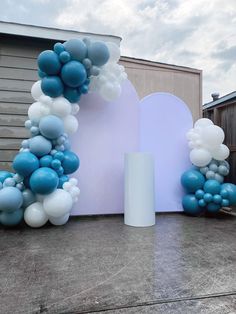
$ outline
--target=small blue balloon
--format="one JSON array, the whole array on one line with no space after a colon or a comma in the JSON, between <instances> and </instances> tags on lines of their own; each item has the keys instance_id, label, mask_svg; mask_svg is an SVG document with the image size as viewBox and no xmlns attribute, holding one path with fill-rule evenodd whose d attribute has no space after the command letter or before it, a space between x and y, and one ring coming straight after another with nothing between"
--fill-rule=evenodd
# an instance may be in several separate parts
<instances>
[{"instance_id":1,"label":"small blue balloon","mask_svg":"<svg viewBox=\"0 0 236 314\"><path fill-rule=\"evenodd\" d=\"M58 175L58 176L62 176L64 174L64 170L62 166L60 168L56 170L56 171Z\"/></svg>"},{"instance_id":2,"label":"small blue balloon","mask_svg":"<svg viewBox=\"0 0 236 314\"><path fill-rule=\"evenodd\" d=\"M67 52L69 52L70 55L73 60L76 60L81 61L86 57L87 53L87 47L85 43L82 40L78 39L70 39L64 43L64 46Z\"/></svg>"},{"instance_id":3,"label":"small blue balloon","mask_svg":"<svg viewBox=\"0 0 236 314\"><path fill-rule=\"evenodd\" d=\"M23 202L22 207L25 208L29 206L36 201L35 194L29 189L25 189L22 193L23 198Z\"/></svg>"},{"instance_id":4,"label":"small blue balloon","mask_svg":"<svg viewBox=\"0 0 236 314\"><path fill-rule=\"evenodd\" d=\"M50 141L43 136L39 135L34 137L29 140L29 148L31 152L32 153L38 157L41 157L48 154L51 151L52 147L51 141Z\"/></svg>"},{"instance_id":5,"label":"small blue balloon","mask_svg":"<svg viewBox=\"0 0 236 314\"><path fill-rule=\"evenodd\" d=\"M224 165L220 165L218 168L218 173L223 176L225 176L229 174L229 169Z\"/></svg>"},{"instance_id":6,"label":"small blue balloon","mask_svg":"<svg viewBox=\"0 0 236 314\"><path fill-rule=\"evenodd\" d=\"M39 162L41 167L50 167L51 163L53 159L54 158L50 155L46 155L44 156L41 158L40 158Z\"/></svg>"},{"instance_id":7,"label":"small blue balloon","mask_svg":"<svg viewBox=\"0 0 236 314\"><path fill-rule=\"evenodd\" d=\"M47 74L39 69L38 72L38 76L41 78L43 78L47 76Z\"/></svg>"},{"instance_id":8,"label":"small blue balloon","mask_svg":"<svg viewBox=\"0 0 236 314\"><path fill-rule=\"evenodd\" d=\"M199 207L198 200L196 198L193 194L188 194L184 196L182 202L183 208L185 213L192 215L198 215L202 210L203 209Z\"/></svg>"},{"instance_id":9,"label":"small blue balloon","mask_svg":"<svg viewBox=\"0 0 236 314\"><path fill-rule=\"evenodd\" d=\"M219 194L221 189L221 185L217 180L213 180L209 179L211 180L207 180L204 185L203 190L204 188L205 193L209 193L213 195L215 194Z\"/></svg>"},{"instance_id":10,"label":"small blue balloon","mask_svg":"<svg viewBox=\"0 0 236 314\"><path fill-rule=\"evenodd\" d=\"M219 211L221 207L221 205L213 203L209 203L207 206L207 211L211 213L215 213L219 212Z\"/></svg>"},{"instance_id":11,"label":"small blue balloon","mask_svg":"<svg viewBox=\"0 0 236 314\"><path fill-rule=\"evenodd\" d=\"M4 187L11 186L12 186L12 187L16 185L16 180L15 182L14 178L6 178L4 182Z\"/></svg>"},{"instance_id":12,"label":"small blue balloon","mask_svg":"<svg viewBox=\"0 0 236 314\"><path fill-rule=\"evenodd\" d=\"M79 86L79 92L83 94L87 94L89 89L88 85L83 84L80 88Z\"/></svg>"},{"instance_id":13,"label":"small blue balloon","mask_svg":"<svg viewBox=\"0 0 236 314\"><path fill-rule=\"evenodd\" d=\"M64 142L64 146L65 150L70 150L71 146L69 140L67 140Z\"/></svg>"},{"instance_id":14,"label":"small blue balloon","mask_svg":"<svg viewBox=\"0 0 236 314\"><path fill-rule=\"evenodd\" d=\"M56 188L58 185L59 180L58 176L56 172L50 168L46 167L42 167L33 172L30 178L30 186L32 191L37 194L43 194L43 195L52 193Z\"/></svg>"},{"instance_id":15,"label":"small blue balloon","mask_svg":"<svg viewBox=\"0 0 236 314\"><path fill-rule=\"evenodd\" d=\"M70 61L71 60L71 56L70 55L67 51L64 51L60 53L59 58L62 63L66 63Z\"/></svg>"},{"instance_id":16,"label":"small blue balloon","mask_svg":"<svg viewBox=\"0 0 236 314\"><path fill-rule=\"evenodd\" d=\"M221 195L217 194L216 193L213 197L213 202L216 204L221 204L222 200L222 199Z\"/></svg>"},{"instance_id":17,"label":"small blue balloon","mask_svg":"<svg viewBox=\"0 0 236 314\"><path fill-rule=\"evenodd\" d=\"M20 208L23 202L23 200L22 193L15 187L6 187L0 190L0 211L4 211L11 212L16 210Z\"/></svg>"},{"instance_id":18,"label":"small blue balloon","mask_svg":"<svg viewBox=\"0 0 236 314\"><path fill-rule=\"evenodd\" d=\"M54 52L58 54L59 56L61 52L62 53L65 49L63 44L59 42L58 42L54 44Z\"/></svg>"},{"instance_id":19,"label":"small blue balloon","mask_svg":"<svg viewBox=\"0 0 236 314\"><path fill-rule=\"evenodd\" d=\"M222 199L221 205L224 207L228 207L229 205L229 200L227 199Z\"/></svg>"},{"instance_id":20,"label":"small blue balloon","mask_svg":"<svg viewBox=\"0 0 236 314\"><path fill-rule=\"evenodd\" d=\"M25 124L25 128L30 129L32 127L32 123L31 120L26 120L24 126Z\"/></svg>"},{"instance_id":21,"label":"small blue balloon","mask_svg":"<svg viewBox=\"0 0 236 314\"><path fill-rule=\"evenodd\" d=\"M205 182L205 178L204 177L199 171L195 170L189 170L185 172L184 172L181 177L181 183L184 188L189 192L195 192L199 189L203 189L202 188Z\"/></svg>"},{"instance_id":22,"label":"small blue balloon","mask_svg":"<svg viewBox=\"0 0 236 314\"><path fill-rule=\"evenodd\" d=\"M0 171L0 182L3 183L7 178L11 178L13 176L12 173L11 173L7 171L2 171L4 170Z\"/></svg>"},{"instance_id":23,"label":"small blue balloon","mask_svg":"<svg viewBox=\"0 0 236 314\"><path fill-rule=\"evenodd\" d=\"M196 191L195 194L196 198L198 199L202 199L205 193L204 192L202 189L200 189Z\"/></svg>"},{"instance_id":24,"label":"small blue balloon","mask_svg":"<svg viewBox=\"0 0 236 314\"><path fill-rule=\"evenodd\" d=\"M64 159L64 153L60 151L56 153L55 153L53 157L55 159L57 159L61 161Z\"/></svg>"},{"instance_id":25,"label":"small blue balloon","mask_svg":"<svg viewBox=\"0 0 236 314\"><path fill-rule=\"evenodd\" d=\"M61 64L58 55L54 51L50 50L46 50L42 52L39 55L37 60L38 62L39 69L49 75L54 75L59 73L61 68Z\"/></svg>"},{"instance_id":26,"label":"small blue balloon","mask_svg":"<svg viewBox=\"0 0 236 314\"><path fill-rule=\"evenodd\" d=\"M208 193L205 193L203 197L204 201L207 203L211 202L213 198L212 194Z\"/></svg>"},{"instance_id":27,"label":"small blue balloon","mask_svg":"<svg viewBox=\"0 0 236 314\"><path fill-rule=\"evenodd\" d=\"M66 87L65 88L63 94L66 99L72 103L74 103L78 102L81 96L81 94L76 88Z\"/></svg>"},{"instance_id":28,"label":"small blue balloon","mask_svg":"<svg viewBox=\"0 0 236 314\"><path fill-rule=\"evenodd\" d=\"M205 201L203 200L205 199L200 199L198 202L199 206L201 207L205 207L207 205Z\"/></svg>"},{"instance_id":29,"label":"small blue balloon","mask_svg":"<svg viewBox=\"0 0 236 314\"><path fill-rule=\"evenodd\" d=\"M17 225L22 221L23 217L23 209L21 208L18 209L12 212L2 212L0 215L0 222L5 226L15 226Z\"/></svg>"},{"instance_id":30,"label":"small blue balloon","mask_svg":"<svg viewBox=\"0 0 236 314\"><path fill-rule=\"evenodd\" d=\"M204 175L206 175L207 171L208 173L209 168L206 166L207 167L203 167L199 168L199 171Z\"/></svg>"},{"instance_id":31,"label":"small blue balloon","mask_svg":"<svg viewBox=\"0 0 236 314\"><path fill-rule=\"evenodd\" d=\"M64 130L63 122L62 121L59 117L53 115L49 115L42 118L41 119L39 123L39 128L42 135L49 139L56 139L61 135L63 134Z\"/></svg>"},{"instance_id":32,"label":"small blue balloon","mask_svg":"<svg viewBox=\"0 0 236 314\"><path fill-rule=\"evenodd\" d=\"M39 162L37 157L33 154L29 152L23 152L18 154L17 154L13 161L13 167L17 173L18 173L24 177L26 177L29 175L38 168L39 168Z\"/></svg>"},{"instance_id":33,"label":"small blue balloon","mask_svg":"<svg viewBox=\"0 0 236 314\"><path fill-rule=\"evenodd\" d=\"M59 177L59 179L58 188L62 188L64 183L69 181L69 177L65 175L63 175Z\"/></svg>"},{"instance_id":34,"label":"small blue balloon","mask_svg":"<svg viewBox=\"0 0 236 314\"><path fill-rule=\"evenodd\" d=\"M84 83L87 77L87 74L85 68L80 62L76 61L70 61L63 66L61 72L61 76L64 83L68 86L74 88L78 87Z\"/></svg>"},{"instance_id":35,"label":"small blue balloon","mask_svg":"<svg viewBox=\"0 0 236 314\"><path fill-rule=\"evenodd\" d=\"M80 162L80 161L76 154L70 151L65 151L64 154L64 158L62 162L62 166L65 174L70 174L74 172L79 168Z\"/></svg>"},{"instance_id":36,"label":"small blue balloon","mask_svg":"<svg viewBox=\"0 0 236 314\"><path fill-rule=\"evenodd\" d=\"M225 189L224 190L221 186L221 190L220 193L221 197L227 199L229 195L228 191Z\"/></svg>"},{"instance_id":37,"label":"small blue balloon","mask_svg":"<svg viewBox=\"0 0 236 314\"><path fill-rule=\"evenodd\" d=\"M58 97L63 94L64 86L61 80L58 76L49 76L43 78L41 84L41 88L44 94L53 98Z\"/></svg>"},{"instance_id":38,"label":"small blue balloon","mask_svg":"<svg viewBox=\"0 0 236 314\"><path fill-rule=\"evenodd\" d=\"M210 164L209 166L209 170L214 171L212 172L217 172L218 168L218 166L217 165L213 163L214 164Z\"/></svg>"},{"instance_id":39,"label":"small blue balloon","mask_svg":"<svg viewBox=\"0 0 236 314\"><path fill-rule=\"evenodd\" d=\"M110 56L108 48L105 43L101 42L92 42L88 47L88 57L92 62L93 65L100 66L104 65L108 60Z\"/></svg>"},{"instance_id":40,"label":"small blue balloon","mask_svg":"<svg viewBox=\"0 0 236 314\"><path fill-rule=\"evenodd\" d=\"M30 129L31 134L34 136L38 135L39 133L39 128L35 126L32 126Z\"/></svg>"},{"instance_id":41,"label":"small blue balloon","mask_svg":"<svg viewBox=\"0 0 236 314\"><path fill-rule=\"evenodd\" d=\"M235 185L231 183L225 183L221 185L221 195L223 198L227 198L229 200L230 204L231 205L235 205L236 203L236 185ZM227 191L228 195L229 196L225 197L222 195L222 191L224 190Z\"/></svg>"},{"instance_id":42,"label":"small blue balloon","mask_svg":"<svg viewBox=\"0 0 236 314\"><path fill-rule=\"evenodd\" d=\"M18 174L16 174L13 176L14 180L18 183L21 183L24 179L24 177Z\"/></svg>"},{"instance_id":43,"label":"small blue balloon","mask_svg":"<svg viewBox=\"0 0 236 314\"><path fill-rule=\"evenodd\" d=\"M82 62L84 66L86 69L90 69L92 65L92 63L90 59L86 58L82 61Z\"/></svg>"},{"instance_id":44,"label":"small blue balloon","mask_svg":"<svg viewBox=\"0 0 236 314\"><path fill-rule=\"evenodd\" d=\"M56 170L58 170L61 166L61 161L57 159L53 159L55 160L52 160L51 165L52 168Z\"/></svg>"}]
</instances>

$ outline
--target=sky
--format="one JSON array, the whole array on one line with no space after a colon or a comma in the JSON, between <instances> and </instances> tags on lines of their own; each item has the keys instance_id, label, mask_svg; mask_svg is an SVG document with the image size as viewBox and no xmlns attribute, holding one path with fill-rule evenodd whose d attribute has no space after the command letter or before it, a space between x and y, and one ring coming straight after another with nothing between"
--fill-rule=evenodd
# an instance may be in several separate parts
<instances>
[{"instance_id":1,"label":"sky","mask_svg":"<svg viewBox=\"0 0 236 314\"><path fill-rule=\"evenodd\" d=\"M1 0L0 20L5 21L75 30L89 32L117 35L122 37L121 50L122 55L173 64L191 67L203 70L203 103L211 101L211 92L219 92L221 96L236 90L236 0L111 0Z\"/></svg>"}]
</instances>

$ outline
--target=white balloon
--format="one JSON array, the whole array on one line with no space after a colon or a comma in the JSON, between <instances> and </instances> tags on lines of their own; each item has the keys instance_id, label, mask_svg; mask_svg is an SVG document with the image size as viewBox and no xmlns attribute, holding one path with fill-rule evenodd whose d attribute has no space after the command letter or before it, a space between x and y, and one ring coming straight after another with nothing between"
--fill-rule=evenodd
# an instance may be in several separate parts
<instances>
[{"instance_id":1,"label":"white balloon","mask_svg":"<svg viewBox=\"0 0 236 314\"><path fill-rule=\"evenodd\" d=\"M219 126L213 125L209 125L211 126L207 126L203 129L202 130L202 137L203 143L209 147L210 148L215 147L221 144L224 140L224 131Z\"/></svg>"},{"instance_id":2,"label":"white balloon","mask_svg":"<svg viewBox=\"0 0 236 314\"><path fill-rule=\"evenodd\" d=\"M210 153L210 152L205 149L201 148L194 148L190 153L190 159L193 164L198 167L203 167L205 166L211 161L212 157Z\"/></svg>"},{"instance_id":3,"label":"white balloon","mask_svg":"<svg viewBox=\"0 0 236 314\"><path fill-rule=\"evenodd\" d=\"M194 127L195 128L201 128L211 125L213 125L213 122L209 119L205 118L201 118L202 119L199 119L195 122Z\"/></svg>"},{"instance_id":4,"label":"white balloon","mask_svg":"<svg viewBox=\"0 0 236 314\"><path fill-rule=\"evenodd\" d=\"M63 185L63 189L66 191L70 191L70 189L74 186L69 182L65 182Z\"/></svg>"},{"instance_id":5,"label":"white balloon","mask_svg":"<svg viewBox=\"0 0 236 314\"><path fill-rule=\"evenodd\" d=\"M46 224L47 220L48 222L48 217L43 208L42 203L38 202L36 202L27 207L24 213L24 219L27 225L34 228L38 228Z\"/></svg>"},{"instance_id":6,"label":"white balloon","mask_svg":"<svg viewBox=\"0 0 236 314\"><path fill-rule=\"evenodd\" d=\"M34 103L29 107L28 112L29 119L32 120L39 122L39 121L44 115L42 111L42 104L40 102L36 102Z\"/></svg>"},{"instance_id":7,"label":"white balloon","mask_svg":"<svg viewBox=\"0 0 236 314\"><path fill-rule=\"evenodd\" d=\"M111 101L116 99L120 96L121 92L121 88L119 84L113 84L109 82L108 82L102 86L100 90L100 93L103 98L108 101Z\"/></svg>"},{"instance_id":8,"label":"white balloon","mask_svg":"<svg viewBox=\"0 0 236 314\"><path fill-rule=\"evenodd\" d=\"M71 113L72 115L76 115L79 111L80 110L80 106L76 103L72 103L71 106Z\"/></svg>"},{"instance_id":9,"label":"white balloon","mask_svg":"<svg viewBox=\"0 0 236 314\"><path fill-rule=\"evenodd\" d=\"M49 217L49 221L54 225L58 226L66 224L69 219L69 215L70 217L69 213L68 213L64 215L59 217Z\"/></svg>"},{"instance_id":10,"label":"white balloon","mask_svg":"<svg viewBox=\"0 0 236 314\"><path fill-rule=\"evenodd\" d=\"M37 102L42 94L43 96L43 92L41 88L41 80L40 80L36 82L32 85L31 92L32 97L33 97Z\"/></svg>"},{"instance_id":11,"label":"white balloon","mask_svg":"<svg viewBox=\"0 0 236 314\"><path fill-rule=\"evenodd\" d=\"M70 178L69 181L73 186L76 186L78 184L78 180L75 178Z\"/></svg>"},{"instance_id":12,"label":"white balloon","mask_svg":"<svg viewBox=\"0 0 236 314\"><path fill-rule=\"evenodd\" d=\"M118 47L115 43L111 42L106 42L106 44L108 48L110 56L109 58L109 62L118 62L120 58L120 50L119 45Z\"/></svg>"},{"instance_id":13,"label":"white balloon","mask_svg":"<svg viewBox=\"0 0 236 314\"><path fill-rule=\"evenodd\" d=\"M44 95L40 96L39 101L44 104L50 107L52 105L52 101L53 101L51 97L43 94Z\"/></svg>"},{"instance_id":14,"label":"white balloon","mask_svg":"<svg viewBox=\"0 0 236 314\"><path fill-rule=\"evenodd\" d=\"M70 212L73 204L73 201L71 195L66 191L62 189L56 189L54 192L46 196L43 202L44 209L47 214L52 217L60 217Z\"/></svg>"},{"instance_id":15,"label":"white balloon","mask_svg":"<svg viewBox=\"0 0 236 314\"><path fill-rule=\"evenodd\" d=\"M76 118L72 115L68 115L64 120L64 129L66 133L71 134L75 133L77 131L78 127L78 122Z\"/></svg>"},{"instance_id":16,"label":"white balloon","mask_svg":"<svg viewBox=\"0 0 236 314\"><path fill-rule=\"evenodd\" d=\"M70 191L70 193L72 197L72 198L77 197L78 197L80 193L80 189L78 187L74 186L73 186Z\"/></svg>"},{"instance_id":17,"label":"white balloon","mask_svg":"<svg viewBox=\"0 0 236 314\"><path fill-rule=\"evenodd\" d=\"M230 152L229 148L226 145L222 144L220 146L213 150L212 151L212 157L217 160L222 161L229 157Z\"/></svg>"},{"instance_id":18,"label":"white balloon","mask_svg":"<svg viewBox=\"0 0 236 314\"><path fill-rule=\"evenodd\" d=\"M66 117L67 116L71 113L71 105L69 101L65 98L61 96L62 97L58 97L53 100L51 110L52 114L53 114L62 118Z\"/></svg>"}]
</instances>

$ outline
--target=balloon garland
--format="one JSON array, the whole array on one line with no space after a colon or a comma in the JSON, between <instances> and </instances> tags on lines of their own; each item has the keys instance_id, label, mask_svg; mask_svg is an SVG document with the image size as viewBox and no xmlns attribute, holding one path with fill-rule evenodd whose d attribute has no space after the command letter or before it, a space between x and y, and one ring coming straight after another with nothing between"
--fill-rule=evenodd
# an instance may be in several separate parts
<instances>
[{"instance_id":1,"label":"balloon garland","mask_svg":"<svg viewBox=\"0 0 236 314\"><path fill-rule=\"evenodd\" d=\"M40 53L37 60L38 64L38 73L40 80L34 83L31 90L31 94L35 101L28 109L28 119L24 124L32 136L28 139L22 141L20 152L15 157L13 163L15 174L5 171L0 171L0 223L7 226L14 226L18 224L24 219L27 225L36 228L43 226L49 221L54 225L62 225L67 222L73 205L78 199L80 191L77 185L77 179L68 177L79 168L80 162L78 156L70 150L69 135L75 133L78 127L78 122L75 116L79 110L78 103L82 95L86 94L90 91L95 91L108 101L116 99L121 94L121 84L127 77L123 66L119 65L120 51L116 44L94 41L88 38L81 39L72 39L62 43L56 43L52 50L47 50Z\"/></svg>"},{"instance_id":2,"label":"balloon garland","mask_svg":"<svg viewBox=\"0 0 236 314\"><path fill-rule=\"evenodd\" d=\"M236 185L229 183L224 183L224 177L228 175L230 168L228 162L224 159L227 159L230 152L227 146L223 144L224 138L225 137L224 132L221 128L213 124L211 120L203 118L196 121L193 128L187 134L188 143L190 148L190 159L194 167L191 169L183 173L181 177L181 183L182 185L188 193L183 197L182 202L184 212L191 215L198 215L205 211L212 213L216 213L223 207L227 207L236 204Z\"/></svg>"}]
</instances>

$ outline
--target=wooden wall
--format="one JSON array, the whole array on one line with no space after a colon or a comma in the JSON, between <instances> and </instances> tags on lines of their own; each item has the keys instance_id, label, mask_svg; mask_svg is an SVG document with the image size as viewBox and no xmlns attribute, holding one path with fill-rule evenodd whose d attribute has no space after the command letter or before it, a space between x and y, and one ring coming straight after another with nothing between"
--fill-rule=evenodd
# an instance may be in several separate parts
<instances>
[{"instance_id":1,"label":"wooden wall","mask_svg":"<svg viewBox=\"0 0 236 314\"><path fill-rule=\"evenodd\" d=\"M38 78L37 73L37 65L36 60L38 55L42 50L51 49L55 41L51 40L32 39L21 37L0 35L0 40L0 169L11 169L11 162L19 149L21 141L29 136L28 132L24 127L24 122L27 118L27 111L29 106L33 101L30 92L31 87ZM201 114L200 106L201 102L201 71L193 70L181 67L166 65L123 57L122 56L121 62L126 68L129 78L136 88L140 98L154 91L159 91L170 92L183 99L189 106L195 119L199 118Z\"/></svg>"}]
</instances>

